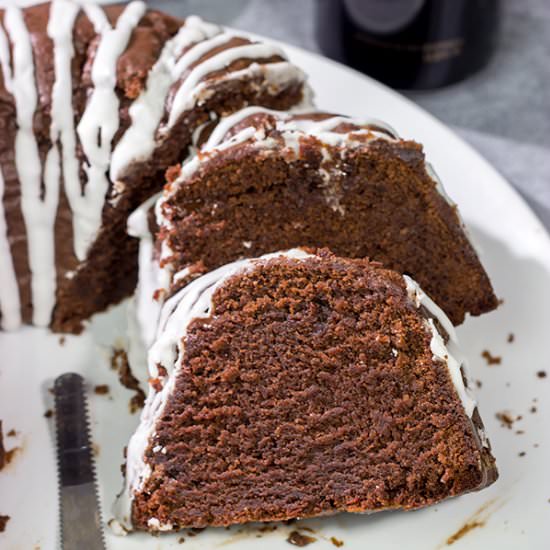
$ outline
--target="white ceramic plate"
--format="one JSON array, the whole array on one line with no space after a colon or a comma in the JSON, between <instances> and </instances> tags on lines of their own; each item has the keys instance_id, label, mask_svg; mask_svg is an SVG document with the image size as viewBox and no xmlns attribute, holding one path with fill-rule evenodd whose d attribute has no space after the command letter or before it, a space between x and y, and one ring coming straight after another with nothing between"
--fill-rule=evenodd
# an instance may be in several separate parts
<instances>
[{"instance_id":1,"label":"white ceramic plate","mask_svg":"<svg viewBox=\"0 0 550 550\"><path fill-rule=\"evenodd\" d=\"M371 80L329 60L286 46L292 60L309 72L319 107L356 116L373 116L388 121L401 135L421 142L452 198L459 204L463 216L482 252L481 257L504 304L497 311L479 318L469 319L458 331L474 377L483 383L478 393L481 411L498 463L501 478L490 488L479 493L463 496L422 511L382 513L368 516L346 514L279 527L268 534L253 527L206 530L196 536L181 535L153 538L142 533L119 538L106 530L109 550L169 549L250 549L262 546L265 550L292 548L285 540L290 531L306 525L316 533L304 532L318 539L309 549L335 548L330 537L343 541L345 549L405 549L434 550L447 547L449 536L463 532L451 549L547 549L550 536L550 378L538 378L537 371L550 370L547 348L550 323L550 239L539 221L513 189L481 157L441 123L399 95ZM0 417L4 422L4 431L17 430L18 436L6 438L7 447L20 446L11 464L0 475L0 514L12 516L4 533L0 535L1 550L53 549L58 547L57 485L51 421L42 416L53 404L47 389L56 375L70 369L84 373L90 385L109 384L110 396L91 395L94 437L98 450L97 467L105 520L110 519L112 501L121 487L120 466L123 448L139 418L128 412L129 391L121 387L109 365L112 346L123 343L125 320L122 306L95 319L90 330L82 337L67 337L61 346L59 337L31 327L14 334L0 334ZM510 430L501 426L494 414L503 410L520 417ZM489 367L481 356L484 349L502 358L501 364ZM182 536L186 539L183 547L177 540ZM506 341L513 332L514 343Z\"/></svg>"}]
</instances>

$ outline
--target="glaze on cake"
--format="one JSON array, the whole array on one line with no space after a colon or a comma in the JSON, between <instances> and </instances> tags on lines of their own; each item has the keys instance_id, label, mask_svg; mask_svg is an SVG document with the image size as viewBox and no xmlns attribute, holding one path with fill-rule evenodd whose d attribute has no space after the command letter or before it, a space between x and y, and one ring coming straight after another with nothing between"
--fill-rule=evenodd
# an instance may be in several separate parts
<instances>
[{"instance_id":1,"label":"glaze on cake","mask_svg":"<svg viewBox=\"0 0 550 550\"><path fill-rule=\"evenodd\" d=\"M79 332L84 319L129 295L135 287L137 243L126 235L126 216L162 187L165 168L188 157L193 135L201 127L248 105L262 105L279 110L309 104L302 71L287 61L278 47L252 41L192 16L182 20L148 9L138 0L123 6L101 7L84 2L59 0L25 9L10 6L0 12L0 118L3 122L0 152L0 313L2 329L13 329L27 322L61 331Z\"/></svg>"},{"instance_id":2,"label":"glaze on cake","mask_svg":"<svg viewBox=\"0 0 550 550\"><path fill-rule=\"evenodd\" d=\"M340 259L326 251L292 250L255 259L240 259L192 281L163 305L158 336L149 352L150 390L139 426L127 448L126 487L120 498L118 514L126 529L164 531L256 521L288 520L346 511L367 512L399 508L414 509L491 484L498 476L468 384L451 322L413 280L367 260Z\"/></svg>"}]
</instances>

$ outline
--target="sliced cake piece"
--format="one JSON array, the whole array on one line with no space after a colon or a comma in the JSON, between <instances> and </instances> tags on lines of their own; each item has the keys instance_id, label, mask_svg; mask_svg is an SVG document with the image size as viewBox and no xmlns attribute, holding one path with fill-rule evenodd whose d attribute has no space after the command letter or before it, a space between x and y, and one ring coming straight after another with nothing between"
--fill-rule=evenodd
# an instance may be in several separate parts
<instances>
[{"instance_id":1,"label":"sliced cake piece","mask_svg":"<svg viewBox=\"0 0 550 550\"><path fill-rule=\"evenodd\" d=\"M3 125L0 140L0 262L2 267L0 291L0 328L15 329L23 322L43 326L52 325L55 330L78 332L88 316L129 295L136 287L137 243L126 235L127 215L163 186L165 169L189 156L193 134L206 125L249 104L285 109L309 102L303 72L288 61L280 48L248 39L192 16L183 20L147 8L145 2L135 1L122 6L100 7L89 2L58 0L23 9L11 5L0 12L0 116Z\"/></svg>"},{"instance_id":2,"label":"sliced cake piece","mask_svg":"<svg viewBox=\"0 0 550 550\"><path fill-rule=\"evenodd\" d=\"M399 508L411 510L490 485L498 476L475 404L469 391L450 321L411 279L366 260L341 259L324 250L312 255L299 249L255 259L238 260L193 281L164 304L158 337L149 353L151 386L139 427L127 447L126 486L120 501L120 518L128 528L153 531L310 517L343 511L368 512Z\"/></svg>"},{"instance_id":3,"label":"sliced cake piece","mask_svg":"<svg viewBox=\"0 0 550 550\"><path fill-rule=\"evenodd\" d=\"M488 278L466 234L455 206L445 194L439 181L425 160L421 146L414 142L399 139L392 129L377 121L361 121L325 113L291 115L249 107L220 123L210 135L198 156L174 171L158 208L159 239L157 253L163 273L158 284L168 295L199 272L212 269L241 257L251 257L295 246L329 247L334 253L348 257L370 257L397 271L411 275L444 310L455 325L461 323L467 313L478 315L496 307L497 301ZM198 135L199 144L207 137Z\"/></svg>"}]
</instances>

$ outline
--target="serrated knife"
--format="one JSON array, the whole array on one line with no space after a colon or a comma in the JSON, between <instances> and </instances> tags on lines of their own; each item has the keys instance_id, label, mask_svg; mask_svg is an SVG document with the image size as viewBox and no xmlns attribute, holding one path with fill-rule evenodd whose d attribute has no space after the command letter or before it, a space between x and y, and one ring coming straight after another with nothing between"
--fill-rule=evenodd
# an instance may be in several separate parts
<instances>
[{"instance_id":1,"label":"serrated knife","mask_svg":"<svg viewBox=\"0 0 550 550\"><path fill-rule=\"evenodd\" d=\"M54 388L60 504L61 550L105 550L100 508L96 484L93 458L83 378L75 373L69 373L59 376L55 381Z\"/></svg>"}]
</instances>

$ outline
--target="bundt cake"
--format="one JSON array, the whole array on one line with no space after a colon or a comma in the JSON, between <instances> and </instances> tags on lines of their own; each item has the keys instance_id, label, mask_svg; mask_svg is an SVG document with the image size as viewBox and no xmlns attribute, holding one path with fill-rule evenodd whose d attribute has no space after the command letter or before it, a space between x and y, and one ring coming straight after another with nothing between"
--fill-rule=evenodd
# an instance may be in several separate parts
<instances>
[{"instance_id":1,"label":"bundt cake","mask_svg":"<svg viewBox=\"0 0 550 550\"><path fill-rule=\"evenodd\" d=\"M367 260L338 258L325 250L310 252L297 249L253 259L241 259L193 280L163 305L160 334L149 351L151 386L139 426L127 449L126 487L119 501L120 520L130 529L164 531L256 521L289 520L346 511L369 512L395 508L414 509L491 484L498 476L477 409L468 387L451 322L413 280Z\"/></svg>"},{"instance_id":2,"label":"bundt cake","mask_svg":"<svg viewBox=\"0 0 550 550\"><path fill-rule=\"evenodd\" d=\"M86 2L57 0L25 9L10 6L0 12L0 233L0 316L3 329L14 329L23 322L78 333L85 318L132 293L136 283L137 242L126 235L127 215L162 187L166 168L188 157L194 136L213 121L249 105L261 105L278 110L308 104L308 94L302 71L287 61L278 47L255 42L193 17L181 20L146 8L144 1L103 8Z\"/></svg>"},{"instance_id":3,"label":"bundt cake","mask_svg":"<svg viewBox=\"0 0 550 550\"><path fill-rule=\"evenodd\" d=\"M152 290L159 289L155 297L159 303L198 274L243 257L251 257L297 246L327 247L340 256L373 259L396 271L412 276L442 308L454 324L461 323L467 313L478 315L496 307L497 301L488 278L466 234L455 205L448 198L417 143L399 139L393 130L379 121L361 121L321 112L292 114L271 111L261 107L248 107L226 118L216 126L196 135L198 154L188 162L169 171L170 180L156 207L156 217L150 211L152 202L148 202L130 218L130 232L143 238L143 268L138 299L138 315L145 321L144 341L151 343L156 325L150 309ZM142 301L146 309L139 310Z\"/></svg>"}]
</instances>

